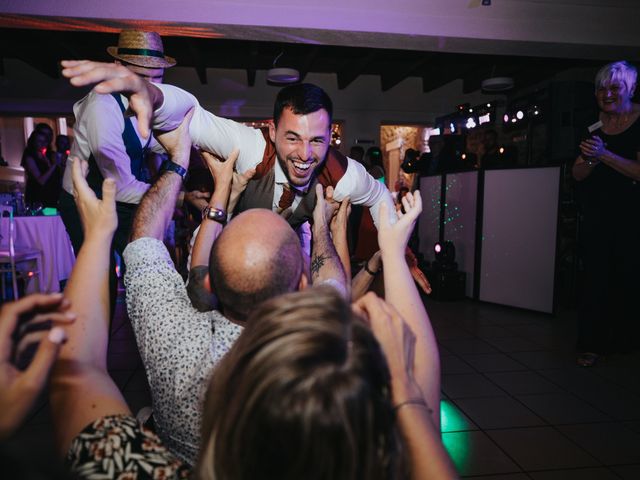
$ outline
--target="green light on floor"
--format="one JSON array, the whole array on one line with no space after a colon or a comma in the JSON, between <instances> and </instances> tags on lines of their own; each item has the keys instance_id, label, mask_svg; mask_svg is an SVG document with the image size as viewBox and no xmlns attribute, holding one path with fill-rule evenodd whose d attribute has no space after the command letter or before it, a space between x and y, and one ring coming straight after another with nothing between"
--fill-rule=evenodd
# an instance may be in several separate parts
<instances>
[{"instance_id":1,"label":"green light on floor","mask_svg":"<svg viewBox=\"0 0 640 480\"><path fill-rule=\"evenodd\" d=\"M469 430L469 424L461 413L454 407L452 403L446 400L441 400L441 430L443 433L457 431Z\"/></svg>"},{"instance_id":2,"label":"green light on floor","mask_svg":"<svg viewBox=\"0 0 640 480\"><path fill-rule=\"evenodd\" d=\"M469 472L471 457L471 441L470 436L471 432L452 432L443 434L442 439L443 443L457 470L461 475Z\"/></svg>"},{"instance_id":3,"label":"green light on floor","mask_svg":"<svg viewBox=\"0 0 640 480\"><path fill-rule=\"evenodd\" d=\"M470 424L463 415L456 409L452 403L446 400L441 400L441 427L443 443L446 449L454 463L458 472L464 472L468 470L470 459L470 450L471 442L469 436L470 432L462 430L469 430Z\"/></svg>"}]
</instances>

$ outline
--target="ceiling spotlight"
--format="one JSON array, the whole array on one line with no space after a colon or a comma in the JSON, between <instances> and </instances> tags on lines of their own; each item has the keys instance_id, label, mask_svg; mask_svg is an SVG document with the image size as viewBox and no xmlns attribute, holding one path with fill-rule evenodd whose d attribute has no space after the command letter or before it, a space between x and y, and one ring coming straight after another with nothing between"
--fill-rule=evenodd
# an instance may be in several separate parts
<instances>
[{"instance_id":1,"label":"ceiling spotlight","mask_svg":"<svg viewBox=\"0 0 640 480\"><path fill-rule=\"evenodd\" d=\"M516 114L516 116L518 120L522 120L524 117L524 113L520 110L518 110Z\"/></svg>"},{"instance_id":2,"label":"ceiling spotlight","mask_svg":"<svg viewBox=\"0 0 640 480\"><path fill-rule=\"evenodd\" d=\"M283 84L295 83L300 79L300 75L298 70L291 68L282 67L278 68L272 68L268 70L267 75L267 80L272 83Z\"/></svg>"},{"instance_id":3,"label":"ceiling spotlight","mask_svg":"<svg viewBox=\"0 0 640 480\"><path fill-rule=\"evenodd\" d=\"M272 68L267 71L267 82L275 84L290 84L299 81L300 77L299 71L293 68L285 67L276 67L276 63L278 59L282 56L284 52L282 52L274 59Z\"/></svg>"},{"instance_id":4,"label":"ceiling spotlight","mask_svg":"<svg viewBox=\"0 0 640 480\"><path fill-rule=\"evenodd\" d=\"M514 82L513 78L509 77L494 77L485 79L481 83L481 87L483 91L488 92L500 92L504 91L509 90L514 87Z\"/></svg>"},{"instance_id":5,"label":"ceiling spotlight","mask_svg":"<svg viewBox=\"0 0 640 480\"><path fill-rule=\"evenodd\" d=\"M503 117L503 121L506 123L509 122L510 118L508 114L505 113Z\"/></svg>"}]
</instances>

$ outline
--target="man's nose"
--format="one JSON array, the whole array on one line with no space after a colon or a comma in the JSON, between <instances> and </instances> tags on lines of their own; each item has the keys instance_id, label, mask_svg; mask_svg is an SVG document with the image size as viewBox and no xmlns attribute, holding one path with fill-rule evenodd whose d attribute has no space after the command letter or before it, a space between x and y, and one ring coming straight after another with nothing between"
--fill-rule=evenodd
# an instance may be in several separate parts
<instances>
[{"instance_id":1,"label":"man's nose","mask_svg":"<svg viewBox=\"0 0 640 480\"><path fill-rule=\"evenodd\" d=\"M310 157L311 153L311 146L310 142L305 142L303 141L299 149L298 154L301 160L305 161Z\"/></svg>"}]
</instances>

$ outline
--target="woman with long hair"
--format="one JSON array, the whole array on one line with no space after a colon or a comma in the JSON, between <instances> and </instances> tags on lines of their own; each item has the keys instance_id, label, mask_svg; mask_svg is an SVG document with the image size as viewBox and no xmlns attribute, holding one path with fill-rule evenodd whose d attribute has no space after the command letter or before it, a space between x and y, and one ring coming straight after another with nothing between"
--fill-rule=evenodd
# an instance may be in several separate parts
<instances>
[{"instance_id":1,"label":"woman with long hair","mask_svg":"<svg viewBox=\"0 0 640 480\"><path fill-rule=\"evenodd\" d=\"M27 144L22 156L21 164L26 172L25 203L33 205L40 204L40 206L51 207L56 207L61 188L62 172L62 166L61 162L57 161L55 156L48 154L49 141L47 135L42 130L34 130L29 137Z\"/></svg>"}]
</instances>

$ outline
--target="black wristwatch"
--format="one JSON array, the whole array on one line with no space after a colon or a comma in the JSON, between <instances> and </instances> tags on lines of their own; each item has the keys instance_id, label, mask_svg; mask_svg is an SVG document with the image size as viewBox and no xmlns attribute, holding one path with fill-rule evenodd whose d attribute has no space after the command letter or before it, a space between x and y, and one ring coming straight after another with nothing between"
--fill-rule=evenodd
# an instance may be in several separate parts
<instances>
[{"instance_id":1,"label":"black wristwatch","mask_svg":"<svg viewBox=\"0 0 640 480\"><path fill-rule=\"evenodd\" d=\"M187 174L187 170L185 168L170 160L165 160L161 165L160 169L163 171L171 171L176 173L181 176L184 181Z\"/></svg>"},{"instance_id":2,"label":"black wristwatch","mask_svg":"<svg viewBox=\"0 0 640 480\"><path fill-rule=\"evenodd\" d=\"M206 206L202 212L202 219L209 219L217 222L222 224L226 224L227 218L227 214L225 210L220 209L208 206Z\"/></svg>"}]
</instances>

